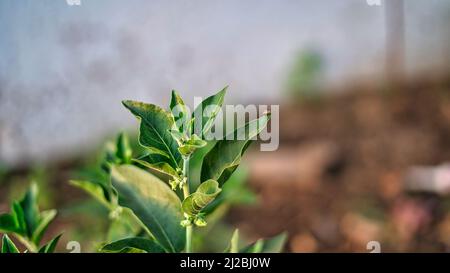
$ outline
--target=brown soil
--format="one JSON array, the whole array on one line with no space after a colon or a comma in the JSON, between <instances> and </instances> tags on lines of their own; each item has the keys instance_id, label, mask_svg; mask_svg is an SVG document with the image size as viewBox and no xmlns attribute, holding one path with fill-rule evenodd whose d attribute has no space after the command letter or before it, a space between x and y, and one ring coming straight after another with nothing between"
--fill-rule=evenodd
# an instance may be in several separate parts
<instances>
[{"instance_id":1,"label":"brown soil","mask_svg":"<svg viewBox=\"0 0 450 273\"><path fill-rule=\"evenodd\" d=\"M404 175L412 165L436 165L450 160L450 88L446 85L416 85L412 87L404 86L398 92L366 91L358 90L309 102L280 107L280 148L275 152L257 152L248 155L251 173L250 184L261 197L258 206L235 208L229 219L253 238L271 236L284 230L289 232L289 241L285 250L296 252L352 251L367 252L366 243L372 240L381 242L381 251L450 251L450 212L448 197L427 193L409 194L404 185Z\"/></svg>"}]
</instances>

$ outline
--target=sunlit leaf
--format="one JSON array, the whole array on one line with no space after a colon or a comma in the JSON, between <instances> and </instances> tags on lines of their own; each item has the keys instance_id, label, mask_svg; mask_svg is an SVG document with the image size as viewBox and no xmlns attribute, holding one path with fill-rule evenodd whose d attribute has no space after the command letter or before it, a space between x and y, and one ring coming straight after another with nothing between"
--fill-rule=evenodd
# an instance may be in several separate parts
<instances>
[{"instance_id":1,"label":"sunlit leaf","mask_svg":"<svg viewBox=\"0 0 450 273\"><path fill-rule=\"evenodd\" d=\"M152 163L142 160L137 159L133 159L133 162L135 162L143 166L152 170L171 177L174 178L178 178L179 176L177 172L172 166L165 162L160 162Z\"/></svg>"},{"instance_id":2,"label":"sunlit leaf","mask_svg":"<svg viewBox=\"0 0 450 273\"><path fill-rule=\"evenodd\" d=\"M240 230L236 229L233 234L230 243L230 253L238 253L239 251L239 231Z\"/></svg>"},{"instance_id":3,"label":"sunlit leaf","mask_svg":"<svg viewBox=\"0 0 450 273\"><path fill-rule=\"evenodd\" d=\"M4 234L2 240L2 244L1 253L20 253L18 249L15 245L10 239L7 234Z\"/></svg>"},{"instance_id":4,"label":"sunlit leaf","mask_svg":"<svg viewBox=\"0 0 450 273\"><path fill-rule=\"evenodd\" d=\"M186 106L184 102L177 92L174 90L172 90L172 95L170 105L170 109L172 114L174 118L175 123L179 132L185 135L188 134L189 128L188 129L190 119L189 114L188 108Z\"/></svg>"},{"instance_id":5,"label":"sunlit leaf","mask_svg":"<svg viewBox=\"0 0 450 273\"><path fill-rule=\"evenodd\" d=\"M196 215L212 201L213 201L215 197L219 194L221 190L217 181L209 180L204 182L198 187L196 191L188 196L182 203L183 211L189 215Z\"/></svg>"},{"instance_id":6,"label":"sunlit leaf","mask_svg":"<svg viewBox=\"0 0 450 273\"><path fill-rule=\"evenodd\" d=\"M181 203L176 194L162 181L153 175L132 165L122 165L120 166L113 166L111 174L113 186L116 188L119 194L119 204L132 210L135 215L139 218L165 250L169 252L177 252L183 249L185 241L184 230L181 226L180 223L183 218L181 211Z\"/></svg>"},{"instance_id":7,"label":"sunlit leaf","mask_svg":"<svg viewBox=\"0 0 450 273\"><path fill-rule=\"evenodd\" d=\"M140 144L147 148L149 152L162 155L168 158L168 162L172 167L176 168L181 160L181 156L178 150L178 144L172 136L169 131L174 126L174 121L171 114L156 105L127 100L128 101L123 101L123 105L131 111L136 116L141 120L139 140Z\"/></svg>"},{"instance_id":8,"label":"sunlit leaf","mask_svg":"<svg viewBox=\"0 0 450 273\"><path fill-rule=\"evenodd\" d=\"M227 137L217 142L213 148L208 152L204 159L201 172L201 180L204 181L211 179L218 181L220 185L224 184L239 165L243 154L248 147L254 137L256 137L264 128L267 124L270 118L270 114L265 114L257 119L251 121L244 126L235 130L233 133L233 137Z\"/></svg>"},{"instance_id":9,"label":"sunlit leaf","mask_svg":"<svg viewBox=\"0 0 450 273\"><path fill-rule=\"evenodd\" d=\"M33 233L32 238L31 238L34 244L39 245L40 242L46 230L51 222L55 217L58 211L54 210L47 210L49 211L45 211L41 212L41 215L40 220L36 228Z\"/></svg>"},{"instance_id":10,"label":"sunlit leaf","mask_svg":"<svg viewBox=\"0 0 450 273\"><path fill-rule=\"evenodd\" d=\"M41 253L53 253L55 250L57 244L59 240L62 235L62 233L54 238L46 244L40 248L38 252Z\"/></svg>"},{"instance_id":11,"label":"sunlit leaf","mask_svg":"<svg viewBox=\"0 0 450 273\"><path fill-rule=\"evenodd\" d=\"M203 139L203 137L211 128L214 123L216 116L219 112L222 106L226 92L227 86L216 94L209 97L204 100L197 106L192 114L192 116L194 119L192 131Z\"/></svg>"}]
</instances>

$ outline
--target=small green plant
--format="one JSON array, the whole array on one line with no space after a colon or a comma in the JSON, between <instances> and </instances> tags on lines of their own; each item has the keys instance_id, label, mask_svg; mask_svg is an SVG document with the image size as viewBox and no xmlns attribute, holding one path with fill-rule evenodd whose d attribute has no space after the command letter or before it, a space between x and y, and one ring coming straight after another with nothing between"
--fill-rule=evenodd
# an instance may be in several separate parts
<instances>
[{"instance_id":1,"label":"small green plant","mask_svg":"<svg viewBox=\"0 0 450 273\"><path fill-rule=\"evenodd\" d=\"M57 212L54 210L39 211L37 200L38 193L38 189L37 185L33 183L28 190L22 199L18 201L14 201L11 206L11 213L5 213L0 215L0 233L4 233L2 240L2 244L1 253L19 253L19 250L7 234L10 234L26 247L25 252L29 252L50 253L54 252L56 246L62 234L57 236L42 246L41 243L42 239L49 225L55 217Z\"/></svg>"},{"instance_id":2,"label":"small green plant","mask_svg":"<svg viewBox=\"0 0 450 273\"><path fill-rule=\"evenodd\" d=\"M191 113L180 96L173 90L169 111L155 105L128 100L121 102L140 121L139 134L139 143L144 149L144 153L133 158L133 153L126 135L121 134L114 145L110 145L103 164L103 173L93 180L73 180L72 184L83 189L93 196L109 209L111 220L127 224L130 228L117 239L102 246L101 252L193 252L192 243L194 229L206 226L209 216L223 199L219 197L223 186L240 164L242 157L252 140L264 129L270 118L269 112L239 128L227 128L230 133L219 140L211 140L207 137L215 123L215 119L222 106L226 88L216 94L207 98ZM242 251L247 252L280 251L285 238L284 234L267 241L261 240L251 246L237 249L238 237L236 233L228 250L234 252ZM202 164L199 177L194 182L190 173L190 158L201 155ZM277 245L273 248L263 247Z\"/></svg>"},{"instance_id":3,"label":"small green plant","mask_svg":"<svg viewBox=\"0 0 450 273\"><path fill-rule=\"evenodd\" d=\"M295 55L294 63L289 74L287 84L287 90L291 96L301 99L316 99L320 98L320 85L322 74L323 74L324 64L323 58L321 54L314 50L309 49L302 51L296 56Z\"/></svg>"}]
</instances>

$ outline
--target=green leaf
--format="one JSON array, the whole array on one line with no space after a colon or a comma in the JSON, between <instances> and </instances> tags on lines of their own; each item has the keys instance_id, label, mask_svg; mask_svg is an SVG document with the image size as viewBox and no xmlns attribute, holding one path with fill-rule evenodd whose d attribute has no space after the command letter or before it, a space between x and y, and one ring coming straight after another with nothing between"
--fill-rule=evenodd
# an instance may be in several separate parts
<instances>
[{"instance_id":1,"label":"green leaf","mask_svg":"<svg viewBox=\"0 0 450 273\"><path fill-rule=\"evenodd\" d=\"M83 190L87 193L92 197L98 201L103 205L109 209L114 209L114 203L110 202L107 198L107 189L106 189L99 183L89 181L81 180L72 180L71 179L70 184Z\"/></svg>"},{"instance_id":2,"label":"green leaf","mask_svg":"<svg viewBox=\"0 0 450 273\"><path fill-rule=\"evenodd\" d=\"M185 240L184 229L179 225L183 217L181 211L181 203L176 194L162 181L153 175L132 165L123 165L119 166L113 166L111 174L113 185L119 193L119 205L130 208L148 229L165 250L169 252L180 252L184 247Z\"/></svg>"},{"instance_id":3,"label":"green leaf","mask_svg":"<svg viewBox=\"0 0 450 273\"><path fill-rule=\"evenodd\" d=\"M197 135L193 134L190 139L179 147L179 150L182 155L187 156L191 155L194 151L205 146L206 146L207 142L199 138Z\"/></svg>"},{"instance_id":4,"label":"green leaf","mask_svg":"<svg viewBox=\"0 0 450 273\"><path fill-rule=\"evenodd\" d=\"M38 252L41 253L53 253L59 240L62 235L63 234L60 234L54 238L46 244L40 248Z\"/></svg>"},{"instance_id":5,"label":"green leaf","mask_svg":"<svg viewBox=\"0 0 450 273\"><path fill-rule=\"evenodd\" d=\"M222 205L224 204L233 206L234 205L248 205L253 204L257 202L257 197L255 193L250 189L246 183L248 175L248 169L241 164L222 187L222 191L220 195L216 198L202 211L205 215L209 215Z\"/></svg>"},{"instance_id":6,"label":"green leaf","mask_svg":"<svg viewBox=\"0 0 450 273\"><path fill-rule=\"evenodd\" d=\"M172 136L169 131L174 126L174 121L171 114L156 105L127 100L122 102L124 106L130 110L135 116L141 120L140 129L139 141L141 145L147 148L149 152L162 155L168 158L168 162L172 167L176 168L181 159L181 156L178 150L178 144Z\"/></svg>"},{"instance_id":7,"label":"green leaf","mask_svg":"<svg viewBox=\"0 0 450 273\"><path fill-rule=\"evenodd\" d=\"M192 131L193 132L202 138L211 128L214 123L214 121L221 108L223 103L226 90L229 87L227 86L218 93L207 98L198 105L192 114L192 116L194 119Z\"/></svg>"},{"instance_id":8,"label":"green leaf","mask_svg":"<svg viewBox=\"0 0 450 273\"><path fill-rule=\"evenodd\" d=\"M239 251L239 229L236 229L233 234L231 239L230 246L230 253L238 253Z\"/></svg>"},{"instance_id":9,"label":"green leaf","mask_svg":"<svg viewBox=\"0 0 450 273\"><path fill-rule=\"evenodd\" d=\"M18 234L26 236L27 234L27 226L23 209L18 202L14 201L12 207L12 214L16 222L16 224L18 228L17 232Z\"/></svg>"},{"instance_id":10,"label":"green leaf","mask_svg":"<svg viewBox=\"0 0 450 273\"><path fill-rule=\"evenodd\" d=\"M226 137L222 140L218 141L212 149L208 152L203 161L201 173L201 180L204 181L208 179L212 179L218 181L220 186L224 184L239 165L243 154L248 147L254 137L256 137L263 129L267 124L270 118L270 114L265 114L257 119L251 121L244 126L235 130L233 133L233 137L229 136ZM234 139L232 140L226 140L228 139Z\"/></svg>"},{"instance_id":11,"label":"green leaf","mask_svg":"<svg viewBox=\"0 0 450 273\"><path fill-rule=\"evenodd\" d=\"M129 139L125 133L121 133L118 137L116 147L116 156L120 161L119 163L123 164L127 164L131 163L132 151L131 147L129 143Z\"/></svg>"},{"instance_id":12,"label":"green leaf","mask_svg":"<svg viewBox=\"0 0 450 273\"><path fill-rule=\"evenodd\" d=\"M24 197L19 203L23 210L24 217L26 225L26 230L28 238L32 237L34 231L38 225L40 216L39 215L39 210L37 204L37 198L38 190L37 186L34 182L30 187L26 193Z\"/></svg>"},{"instance_id":13,"label":"green leaf","mask_svg":"<svg viewBox=\"0 0 450 273\"><path fill-rule=\"evenodd\" d=\"M158 243L153 240L148 239L139 237L132 238L128 238L115 241L104 246L101 249L102 252L118 253L122 253L137 252L136 250L140 250L149 253L164 253L165 251Z\"/></svg>"},{"instance_id":14,"label":"green leaf","mask_svg":"<svg viewBox=\"0 0 450 273\"><path fill-rule=\"evenodd\" d=\"M268 239L261 239L254 243L246 247L239 252L243 253L278 253L282 251L284 246L287 239L287 235L286 233L282 233L278 235Z\"/></svg>"},{"instance_id":15,"label":"green leaf","mask_svg":"<svg viewBox=\"0 0 450 273\"><path fill-rule=\"evenodd\" d=\"M56 216L57 212L56 210L47 210L49 211L45 211L41 212L40 220L35 230L34 231L31 239L35 245L39 245L40 242L47 228L50 223L54 218Z\"/></svg>"},{"instance_id":16,"label":"green leaf","mask_svg":"<svg viewBox=\"0 0 450 273\"><path fill-rule=\"evenodd\" d=\"M18 249L15 245L10 239L7 234L4 234L2 240L2 244L1 253L20 253Z\"/></svg>"},{"instance_id":17,"label":"green leaf","mask_svg":"<svg viewBox=\"0 0 450 273\"><path fill-rule=\"evenodd\" d=\"M145 167L162 174L168 176L172 178L179 178L179 176L176 170L171 166L168 163L164 162L151 163L144 160L134 159L132 161L137 163Z\"/></svg>"},{"instance_id":18,"label":"green leaf","mask_svg":"<svg viewBox=\"0 0 450 273\"><path fill-rule=\"evenodd\" d=\"M182 204L183 210L186 214L193 216L198 214L206 206L221 192L218 182L213 180L209 180L204 182L199 186L195 192L191 194L184 200Z\"/></svg>"},{"instance_id":19,"label":"green leaf","mask_svg":"<svg viewBox=\"0 0 450 273\"><path fill-rule=\"evenodd\" d=\"M15 232L20 231L19 228L18 224L14 216L6 213L1 215L0 216L0 232Z\"/></svg>"},{"instance_id":20,"label":"green leaf","mask_svg":"<svg viewBox=\"0 0 450 273\"><path fill-rule=\"evenodd\" d=\"M112 218L109 225L106 238L106 241L110 242L125 238L130 237L136 236L136 234L141 234L146 235L145 227L139 219L135 215L130 209L126 208L122 208L120 212L118 217Z\"/></svg>"},{"instance_id":21,"label":"green leaf","mask_svg":"<svg viewBox=\"0 0 450 273\"><path fill-rule=\"evenodd\" d=\"M188 108L186 106L184 102L177 92L174 90L172 90L172 95L170 105L170 109L176 125L179 132L183 134L187 134L189 130L188 125L189 127L189 121L190 121Z\"/></svg>"},{"instance_id":22,"label":"green leaf","mask_svg":"<svg viewBox=\"0 0 450 273\"><path fill-rule=\"evenodd\" d=\"M185 140L186 136L182 133L181 133L177 130L170 130L170 132L172 136L176 141L179 144L177 145L181 145Z\"/></svg>"}]
</instances>

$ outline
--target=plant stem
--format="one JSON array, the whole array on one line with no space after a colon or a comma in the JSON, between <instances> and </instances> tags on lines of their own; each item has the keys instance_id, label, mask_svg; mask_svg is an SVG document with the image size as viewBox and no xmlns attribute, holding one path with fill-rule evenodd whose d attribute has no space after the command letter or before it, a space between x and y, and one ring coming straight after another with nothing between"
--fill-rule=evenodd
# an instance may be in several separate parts
<instances>
[{"instance_id":1,"label":"plant stem","mask_svg":"<svg viewBox=\"0 0 450 273\"><path fill-rule=\"evenodd\" d=\"M33 243L27 239L19 235L15 234L14 233L14 237L20 241L30 252L34 253L38 252L38 246L37 246Z\"/></svg>"},{"instance_id":2,"label":"plant stem","mask_svg":"<svg viewBox=\"0 0 450 273\"><path fill-rule=\"evenodd\" d=\"M186 157L183 157L183 174L186 178L185 184L183 186L183 190L184 198L186 198L190 195L189 182L189 177L188 179L189 173L189 164L190 156ZM186 243L185 252L187 253L191 253L192 251L192 237L193 229L192 225L188 225L190 226L186 226Z\"/></svg>"}]
</instances>

